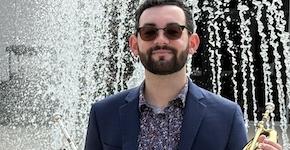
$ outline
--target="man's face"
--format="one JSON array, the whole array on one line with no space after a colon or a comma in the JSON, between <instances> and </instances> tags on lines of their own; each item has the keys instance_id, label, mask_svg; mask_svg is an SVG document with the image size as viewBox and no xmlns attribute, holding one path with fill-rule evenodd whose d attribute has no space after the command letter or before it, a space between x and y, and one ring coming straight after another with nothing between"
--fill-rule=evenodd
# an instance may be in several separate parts
<instances>
[{"instance_id":1,"label":"man's face","mask_svg":"<svg viewBox=\"0 0 290 150\"><path fill-rule=\"evenodd\" d=\"M155 39L147 41L142 39L139 33L137 38L138 42L138 54L142 63L147 70L154 74L163 75L171 74L176 72L182 69L186 63L188 54L189 35L187 29L183 29L181 37L177 39L172 40L168 38L168 37L164 35L164 30L161 29L157 31L159 35ZM176 6L167 5L165 6L159 6L150 8L145 10L140 17L140 22L139 20L140 27L149 26L159 28L164 28L171 24L185 25L186 23L185 15L182 9Z\"/></svg>"}]
</instances>

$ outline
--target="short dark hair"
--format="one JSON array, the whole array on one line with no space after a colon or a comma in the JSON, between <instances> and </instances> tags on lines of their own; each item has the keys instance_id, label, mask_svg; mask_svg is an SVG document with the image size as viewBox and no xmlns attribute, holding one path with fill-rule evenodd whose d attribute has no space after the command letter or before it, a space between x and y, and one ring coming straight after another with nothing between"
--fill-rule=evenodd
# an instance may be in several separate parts
<instances>
[{"instance_id":1,"label":"short dark hair","mask_svg":"<svg viewBox=\"0 0 290 150\"><path fill-rule=\"evenodd\" d=\"M135 31L136 29L136 32L139 27L139 23L141 14L147 9L152 7L159 6L170 5L174 5L182 9L185 15L186 21L186 25L188 29L192 34L193 32L193 19L192 15L191 10L189 7L184 4L182 0L145 0L145 2L139 6L139 7L136 12L135 17Z\"/></svg>"}]
</instances>

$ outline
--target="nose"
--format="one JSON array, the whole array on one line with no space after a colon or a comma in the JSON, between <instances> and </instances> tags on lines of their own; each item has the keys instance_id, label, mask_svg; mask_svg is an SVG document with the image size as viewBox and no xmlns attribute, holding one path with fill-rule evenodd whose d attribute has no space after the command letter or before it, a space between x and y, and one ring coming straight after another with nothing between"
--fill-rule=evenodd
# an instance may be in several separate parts
<instances>
[{"instance_id":1,"label":"nose","mask_svg":"<svg viewBox=\"0 0 290 150\"><path fill-rule=\"evenodd\" d=\"M157 45L164 45L169 43L169 39L164 35L164 30L159 30L157 34L158 34L154 41L154 44Z\"/></svg>"}]
</instances>

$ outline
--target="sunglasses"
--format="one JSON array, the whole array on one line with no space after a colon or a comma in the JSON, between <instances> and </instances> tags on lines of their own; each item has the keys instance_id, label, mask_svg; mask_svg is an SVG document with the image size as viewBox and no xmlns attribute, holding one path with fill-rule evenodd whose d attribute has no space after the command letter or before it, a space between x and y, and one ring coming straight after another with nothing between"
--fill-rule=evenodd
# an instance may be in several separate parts
<instances>
[{"instance_id":1,"label":"sunglasses","mask_svg":"<svg viewBox=\"0 0 290 150\"><path fill-rule=\"evenodd\" d=\"M177 24L178 23L170 23L172 24L168 24L165 28L158 28L154 26L148 25L146 25L137 29L137 33L139 33L142 40L147 41L151 41L155 39L158 35L158 31L160 30L164 30L164 36L171 40L176 40L180 38L185 27L188 31L189 30L186 26Z\"/></svg>"}]
</instances>

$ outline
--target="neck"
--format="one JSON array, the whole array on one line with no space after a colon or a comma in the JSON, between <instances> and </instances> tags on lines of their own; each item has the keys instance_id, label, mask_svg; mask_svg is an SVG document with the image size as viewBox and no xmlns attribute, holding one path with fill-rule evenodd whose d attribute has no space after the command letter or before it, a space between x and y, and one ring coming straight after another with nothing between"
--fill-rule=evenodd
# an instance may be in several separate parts
<instances>
[{"instance_id":1,"label":"neck","mask_svg":"<svg viewBox=\"0 0 290 150\"><path fill-rule=\"evenodd\" d=\"M184 66L184 68L178 72L168 75L156 75L146 70L145 73L145 87L144 94L147 101L152 105L158 107L164 107L168 105L169 101L170 101L177 96L177 95L181 90L183 88L187 81L186 71Z\"/></svg>"}]
</instances>

